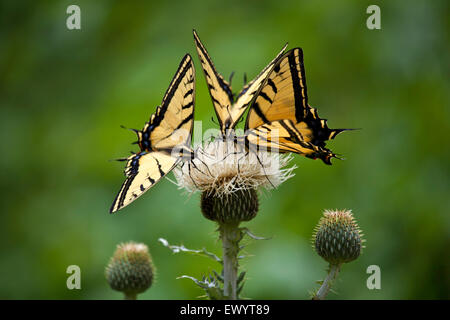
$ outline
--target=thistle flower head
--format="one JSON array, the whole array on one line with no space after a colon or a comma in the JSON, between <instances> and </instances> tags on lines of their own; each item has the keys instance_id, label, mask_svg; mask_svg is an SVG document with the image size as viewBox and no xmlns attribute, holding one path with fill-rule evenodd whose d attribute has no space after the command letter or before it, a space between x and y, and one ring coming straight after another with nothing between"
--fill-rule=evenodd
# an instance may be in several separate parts
<instances>
[{"instance_id":1,"label":"thistle flower head","mask_svg":"<svg viewBox=\"0 0 450 320\"><path fill-rule=\"evenodd\" d=\"M294 175L292 172L296 167L284 168L292 158L292 155L283 155L261 151L257 152L247 151L243 146L232 139L222 139L218 138L213 141L207 142L202 146L197 147L196 151L196 157L190 162L186 162L181 166L173 170L179 187L191 192L199 191L206 192L210 195L218 197L231 194L239 190L257 189L261 187L269 190L275 188Z\"/></svg>"},{"instance_id":2,"label":"thistle flower head","mask_svg":"<svg viewBox=\"0 0 450 320\"><path fill-rule=\"evenodd\" d=\"M130 296L132 297L147 290L151 286L154 275L154 269L151 257L149 253L148 248L145 244L130 242L128 243L119 244L114 254L105 270L105 275L108 282L113 290L124 292L126 297Z\"/></svg>"},{"instance_id":3,"label":"thistle flower head","mask_svg":"<svg viewBox=\"0 0 450 320\"><path fill-rule=\"evenodd\" d=\"M256 152L248 151L234 139L224 139L218 138L196 149L196 156L191 162L185 163L175 170L175 176L179 187L191 192L202 191L201 207L204 217L222 224L229 223L238 224L242 221L249 221L256 216L258 209L258 198L257 189L261 187L268 189L275 188L293 175L292 171L295 167L283 169L293 157L261 151Z\"/></svg>"},{"instance_id":4,"label":"thistle flower head","mask_svg":"<svg viewBox=\"0 0 450 320\"><path fill-rule=\"evenodd\" d=\"M336 265L352 261L359 257L362 247L362 234L350 210L338 210L332 211L326 209L323 215L315 229L312 240L316 251L322 258L331 264Z\"/></svg>"}]
</instances>

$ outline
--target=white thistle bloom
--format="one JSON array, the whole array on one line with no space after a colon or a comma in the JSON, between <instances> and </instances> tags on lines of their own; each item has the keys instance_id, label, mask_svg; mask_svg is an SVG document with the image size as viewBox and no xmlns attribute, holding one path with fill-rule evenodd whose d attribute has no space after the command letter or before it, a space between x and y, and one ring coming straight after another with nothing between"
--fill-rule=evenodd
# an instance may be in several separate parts
<instances>
[{"instance_id":1,"label":"white thistle bloom","mask_svg":"<svg viewBox=\"0 0 450 320\"><path fill-rule=\"evenodd\" d=\"M204 143L204 145L196 148L196 157L190 162L185 162L174 170L174 174L180 189L184 189L190 192L194 192L199 191L215 197L227 196L237 191L242 190L257 189L262 187L268 190L275 188L288 179L294 176L293 170L297 167L295 166L285 168L292 158L291 154L282 155L277 153L270 153L265 151L249 152L242 145L237 143L232 139L225 139L217 138L213 141Z\"/></svg>"}]
</instances>

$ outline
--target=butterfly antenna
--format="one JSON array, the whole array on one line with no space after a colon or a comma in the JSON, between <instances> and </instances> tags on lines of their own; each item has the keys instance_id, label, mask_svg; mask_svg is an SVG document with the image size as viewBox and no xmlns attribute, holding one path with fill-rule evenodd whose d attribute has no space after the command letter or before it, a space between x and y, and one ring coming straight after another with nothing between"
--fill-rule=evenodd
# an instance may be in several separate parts
<instances>
[{"instance_id":1,"label":"butterfly antenna","mask_svg":"<svg viewBox=\"0 0 450 320\"><path fill-rule=\"evenodd\" d=\"M232 80L235 73L236 72L232 71L229 77L229 84L231 87Z\"/></svg>"},{"instance_id":2,"label":"butterfly antenna","mask_svg":"<svg viewBox=\"0 0 450 320\"><path fill-rule=\"evenodd\" d=\"M361 130L363 129L361 128L347 128L345 129L332 129L332 131L336 131L338 133L346 131Z\"/></svg>"},{"instance_id":3,"label":"butterfly antenna","mask_svg":"<svg viewBox=\"0 0 450 320\"><path fill-rule=\"evenodd\" d=\"M214 124L219 125L215 120L213 116L212 115L211 120Z\"/></svg>"},{"instance_id":4,"label":"butterfly antenna","mask_svg":"<svg viewBox=\"0 0 450 320\"><path fill-rule=\"evenodd\" d=\"M138 133L140 130L135 129L126 127L124 125L120 125L121 128L132 131L136 133Z\"/></svg>"},{"instance_id":5,"label":"butterfly antenna","mask_svg":"<svg viewBox=\"0 0 450 320\"><path fill-rule=\"evenodd\" d=\"M247 84L247 74L244 72L243 78L244 86Z\"/></svg>"},{"instance_id":6,"label":"butterfly antenna","mask_svg":"<svg viewBox=\"0 0 450 320\"><path fill-rule=\"evenodd\" d=\"M115 161L120 161L121 162L126 161L129 159L127 158L120 158L116 159L111 159L107 160L110 162Z\"/></svg>"}]
</instances>

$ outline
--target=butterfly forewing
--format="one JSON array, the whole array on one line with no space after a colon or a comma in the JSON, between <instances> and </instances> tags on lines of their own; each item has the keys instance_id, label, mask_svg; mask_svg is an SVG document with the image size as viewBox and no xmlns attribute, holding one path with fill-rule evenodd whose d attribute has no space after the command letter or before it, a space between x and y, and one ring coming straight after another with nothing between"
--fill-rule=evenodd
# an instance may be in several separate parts
<instances>
[{"instance_id":1,"label":"butterfly forewing","mask_svg":"<svg viewBox=\"0 0 450 320\"><path fill-rule=\"evenodd\" d=\"M125 170L126 178L109 211L112 213L126 206L139 197L173 169L178 162L183 158L179 152L172 152L172 150L185 149L190 149L190 139L192 135L195 92L195 71L191 56L185 55L163 99L161 106L157 107L156 112L150 116L150 120L141 131L136 131L141 152L134 154L128 158Z\"/></svg>"},{"instance_id":2,"label":"butterfly forewing","mask_svg":"<svg viewBox=\"0 0 450 320\"><path fill-rule=\"evenodd\" d=\"M262 70L258 76L247 84L237 96L235 102L230 84L217 72L211 58L194 29L194 37L197 50L202 66L217 117L219 121L221 131L224 135L228 129L234 129L237 124L249 105L253 100L259 91L267 76L271 71L277 61L285 51L287 43L282 49L278 55Z\"/></svg>"},{"instance_id":3,"label":"butterfly forewing","mask_svg":"<svg viewBox=\"0 0 450 320\"><path fill-rule=\"evenodd\" d=\"M195 100L195 72L192 59L189 55L186 55L181 64L164 97L161 105L157 113L149 123L149 137L152 143L153 148L157 150L169 150L177 146L189 144L189 140L192 134L194 117L193 119Z\"/></svg>"},{"instance_id":4,"label":"butterfly forewing","mask_svg":"<svg viewBox=\"0 0 450 320\"><path fill-rule=\"evenodd\" d=\"M269 76L267 78L264 84L249 111L246 123L246 129L255 128L265 123L278 120L290 120L296 122L303 120L309 108L307 104L307 91L303 65L303 56L301 48L296 48L289 51L278 60Z\"/></svg>"},{"instance_id":5,"label":"butterfly forewing","mask_svg":"<svg viewBox=\"0 0 450 320\"><path fill-rule=\"evenodd\" d=\"M231 128L234 128L249 105L254 99L259 92L264 82L268 75L272 70L275 64L278 60L283 54L287 46L287 43L274 59L262 70L258 76L247 84L239 94L231 110Z\"/></svg>"},{"instance_id":6,"label":"butterfly forewing","mask_svg":"<svg viewBox=\"0 0 450 320\"><path fill-rule=\"evenodd\" d=\"M220 126L222 129L225 125L225 121L228 116L228 113L233 103L233 95L231 87L217 71L206 49L201 42L195 30L193 32L197 51L207 83L209 91Z\"/></svg>"}]
</instances>

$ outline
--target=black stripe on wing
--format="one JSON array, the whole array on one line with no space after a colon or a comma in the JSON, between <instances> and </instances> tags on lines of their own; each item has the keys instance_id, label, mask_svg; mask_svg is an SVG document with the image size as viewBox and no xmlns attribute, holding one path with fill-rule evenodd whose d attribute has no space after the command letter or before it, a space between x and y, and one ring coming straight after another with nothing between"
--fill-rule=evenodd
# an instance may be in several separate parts
<instances>
[{"instance_id":1,"label":"black stripe on wing","mask_svg":"<svg viewBox=\"0 0 450 320\"><path fill-rule=\"evenodd\" d=\"M289 57L288 55L290 71L291 72L293 89L295 100L295 115L297 122L301 122L305 115L305 112L308 108L308 101L306 81L304 66L303 61L303 52L301 48L295 48L289 52ZM296 58L298 58L298 64Z\"/></svg>"},{"instance_id":2,"label":"black stripe on wing","mask_svg":"<svg viewBox=\"0 0 450 320\"><path fill-rule=\"evenodd\" d=\"M141 150L147 150L147 151L151 149L151 143L150 139L151 133L154 129L160 125L170 104L170 103L178 89L186 74L193 67L191 55L186 54L181 61L176 73L171 82L168 89L165 94L161 105L151 117L149 122L145 126L140 135L138 133L138 138L141 141L147 141L144 143L139 143ZM194 101L192 101L183 107L182 105L182 109L186 109L191 107L194 105ZM190 94L194 94L194 89L188 91L185 95L185 97L189 96ZM194 81L194 77L190 77L187 83L191 83Z\"/></svg>"}]
</instances>

